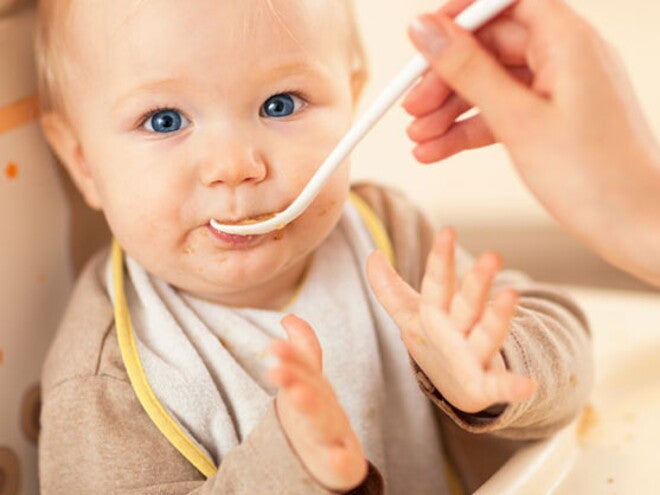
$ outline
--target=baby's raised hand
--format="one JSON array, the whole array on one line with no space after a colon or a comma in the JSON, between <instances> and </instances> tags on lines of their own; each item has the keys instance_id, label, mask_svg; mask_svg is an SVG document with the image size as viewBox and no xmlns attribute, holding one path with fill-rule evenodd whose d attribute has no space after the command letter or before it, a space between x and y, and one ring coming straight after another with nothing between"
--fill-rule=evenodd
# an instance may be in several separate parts
<instances>
[{"instance_id":1,"label":"baby's raised hand","mask_svg":"<svg viewBox=\"0 0 660 495\"><path fill-rule=\"evenodd\" d=\"M309 472L326 488L339 491L347 491L359 485L365 478L368 468L361 446L351 426L348 418L337 398L332 387L322 373L322 350L312 328L303 320L293 315L289 315L281 321L290 339L277 341L271 345L270 351L277 357L279 362L269 373L270 381L280 388L276 401L278 415L286 435Z\"/></svg>"},{"instance_id":2,"label":"baby's raised hand","mask_svg":"<svg viewBox=\"0 0 660 495\"><path fill-rule=\"evenodd\" d=\"M537 385L531 379L508 372L500 351L509 332L517 301L517 294L511 289L502 290L488 303L488 298L492 282L501 265L499 258L493 253L482 254L457 288L454 255L455 233L449 229L444 229L437 235L427 263L420 293L403 281L380 253L371 256L368 263L369 280L380 302L401 330L402 338L412 357L446 400L456 408L467 413L476 413L498 403L519 402L531 398Z\"/></svg>"}]
</instances>

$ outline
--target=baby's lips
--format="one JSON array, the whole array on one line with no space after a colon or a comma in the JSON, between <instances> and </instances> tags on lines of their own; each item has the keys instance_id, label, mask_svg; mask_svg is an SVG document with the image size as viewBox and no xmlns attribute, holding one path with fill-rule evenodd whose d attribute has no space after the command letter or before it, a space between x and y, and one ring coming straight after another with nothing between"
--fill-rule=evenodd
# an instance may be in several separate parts
<instances>
[{"instance_id":1,"label":"baby's lips","mask_svg":"<svg viewBox=\"0 0 660 495\"><path fill-rule=\"evenodd\" d=\"M263 214L252 217L245 218L234 222L220 222L222 223L232 225L249 225L261 222L268 220L276 215L276 213L266 213L268 214Z\"/></svg>"},{"instance_id":2,"label":"baby's lips","mask_svg":"<svg viewBox=\"0 0 660 495\"><path fill-rule=\"evenodd\" d=\"M255 216L247 217L237 220L221 220L216 217L214 220L222 225L250 225L266 221L276 216L278 212L272 212L270 213L260 214Z\"/></svg>"}]
</instances>

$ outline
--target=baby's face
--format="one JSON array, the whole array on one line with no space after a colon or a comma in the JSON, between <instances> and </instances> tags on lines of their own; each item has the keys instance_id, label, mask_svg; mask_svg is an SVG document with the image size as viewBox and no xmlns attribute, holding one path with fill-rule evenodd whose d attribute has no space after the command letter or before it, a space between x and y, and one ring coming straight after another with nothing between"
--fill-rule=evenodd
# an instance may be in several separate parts
<instances>
[{"instance_id":1,"label":"baby's face","mask_svg":"<svg viewBox=\"0 0 660 495\"><path fill-rule=\"evenodd\" d=\"M237 222L283 210L294 199L350 124L353 100L349 50L342 9L334 1L274 0L275 14L264 0L79 0L73 2L71 35L76 51L70 54L72 78L62 90L80 146L79 161L90 177L84 188L89 202L103 209L116 238L127 252L151 272L187 292L217 301L241 301L240 294L283 279L303 265L308 257L336 225L348 190L348 166L340 168L305 214L279 232L248 238L229 237L212 230L208 221Z\"/></svg>"}]
</instances>

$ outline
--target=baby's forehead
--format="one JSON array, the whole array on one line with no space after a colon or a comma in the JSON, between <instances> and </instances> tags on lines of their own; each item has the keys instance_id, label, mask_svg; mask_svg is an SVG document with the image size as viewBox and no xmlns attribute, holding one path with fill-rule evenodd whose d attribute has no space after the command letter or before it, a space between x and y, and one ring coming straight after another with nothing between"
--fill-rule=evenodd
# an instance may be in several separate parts
<instances>
[{"instance_id":1,"label":"baby's forehead","mask_svg":"<svg viewBox=\"0 0 660 495\"><path fill-rule=\"evenodd\" d=\"M83 57L84 67L106 62L115 65L128 63L137 68L159 65L165 68L196 61L207 65L208 70L238 70L245 65L266 63L271 59L289 57L293 55L321 61L335 59L348 53L349 40L345 29L344 15L337 0L212 0L139 0L73 0L71 17L76 25L72 30L76 38L73 44Z\"/></svg>"},{"instance_id":2,"label":"baby's forehead","mask_svg":"<svg viewBox=\"0 0 660 495\"><path fill-rule=\"evenodd\" d=\"M306 52L312 57L332 56L340 51L345 53L350 42L343 2L335 0L198 0L111 0L69 0L69 32L72 39L68 46L85 58L84 63L88 64L124 51L126 58L175 55L187 52L191 57L204 58L204 53L215 52L222 60L241 59L252 56L271 57L294 51Z\"/></svg>"},{"instance_id":3,"label":"baby's forehead","mask_svg":"<svg viewBox=\"0 0 660 495\"><path fill-rule=\"evenodd\" d=\"M261 67L280 65L281 59L302 59L326 66L331 77L340 77L354 63L356 49L353 20L346 7L347 0L42 0L41 9L52 10L51 29L55 31L44 44L46 57L40 71L44 80L42 96L53 90L53 99L60 99L69 108L73 94L79 91L91 94L125 91L136 85L137 74L143 80L164 80L172 76L181 79L181 74L208 85L209 81L219 81L228 88L240 87L240 78L255 79ZM47 81L48 73L54 76L52 82Z\"/></svg>"},{"instance_id":4,"label":"baby's forehead","mask_svg":"<svg viewBox=\"0 0 660 495\"><path fill-rule=\"evenodd\" d=\"M245 44L266 37L284 34L302 43L334 33L340 36L347 34L349 13L344 0L188 0L184 2L176 0L69 0L41 0L58 5L61 14L66 14L68 28L74 23L73 33L83 33L88 37L98 34L104 37L109 44L113 41L113 34L133 30L148 29L152 26L159 26L158 36L163 39L182 34L175 26L184 26L188 28L184 33L192 39L204 32L204 25L222 29L225 42L231 43L242 37Z\"/></svg>"}]
</instances>

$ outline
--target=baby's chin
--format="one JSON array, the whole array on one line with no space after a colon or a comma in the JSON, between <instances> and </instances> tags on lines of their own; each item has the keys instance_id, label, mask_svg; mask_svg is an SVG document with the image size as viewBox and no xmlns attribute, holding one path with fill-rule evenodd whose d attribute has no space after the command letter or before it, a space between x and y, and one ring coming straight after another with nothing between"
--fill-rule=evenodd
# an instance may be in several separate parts
<instances>
[{"instance_id":1,"label":"baby's chin","mask_svg":"<svg viewBox=\"0 0 660 495\"><path fill-rule=\"evenodd\" d=\"M266 309L277 309L284 305L275 303L288 293L293 293L298 285L310 258L309 254L293 258L281 256L281 253L275 253L271 256L254 257L251 261L238 253L220 253L205 259L198 258L182 267L175 273L163 273L160 277L182 292L196 298L232 307L256 307Z\"/></svg>"},{"instance_id":2,"label":"baby's chin","mask_svg":"<svg viewBox=\"0 0 660 495\"><path fill-rule=\"evenodd\" d=\"M285 306L293 296L297 285L290 288L283 287L276 284L269 288L267 284L245 283L233 285L224 280L225 285L218 287L198 286L186 288L176 287L181 293L200 300L229 307L241 307L271 310L278 310Z\"/></svg>"}]
</instances>

